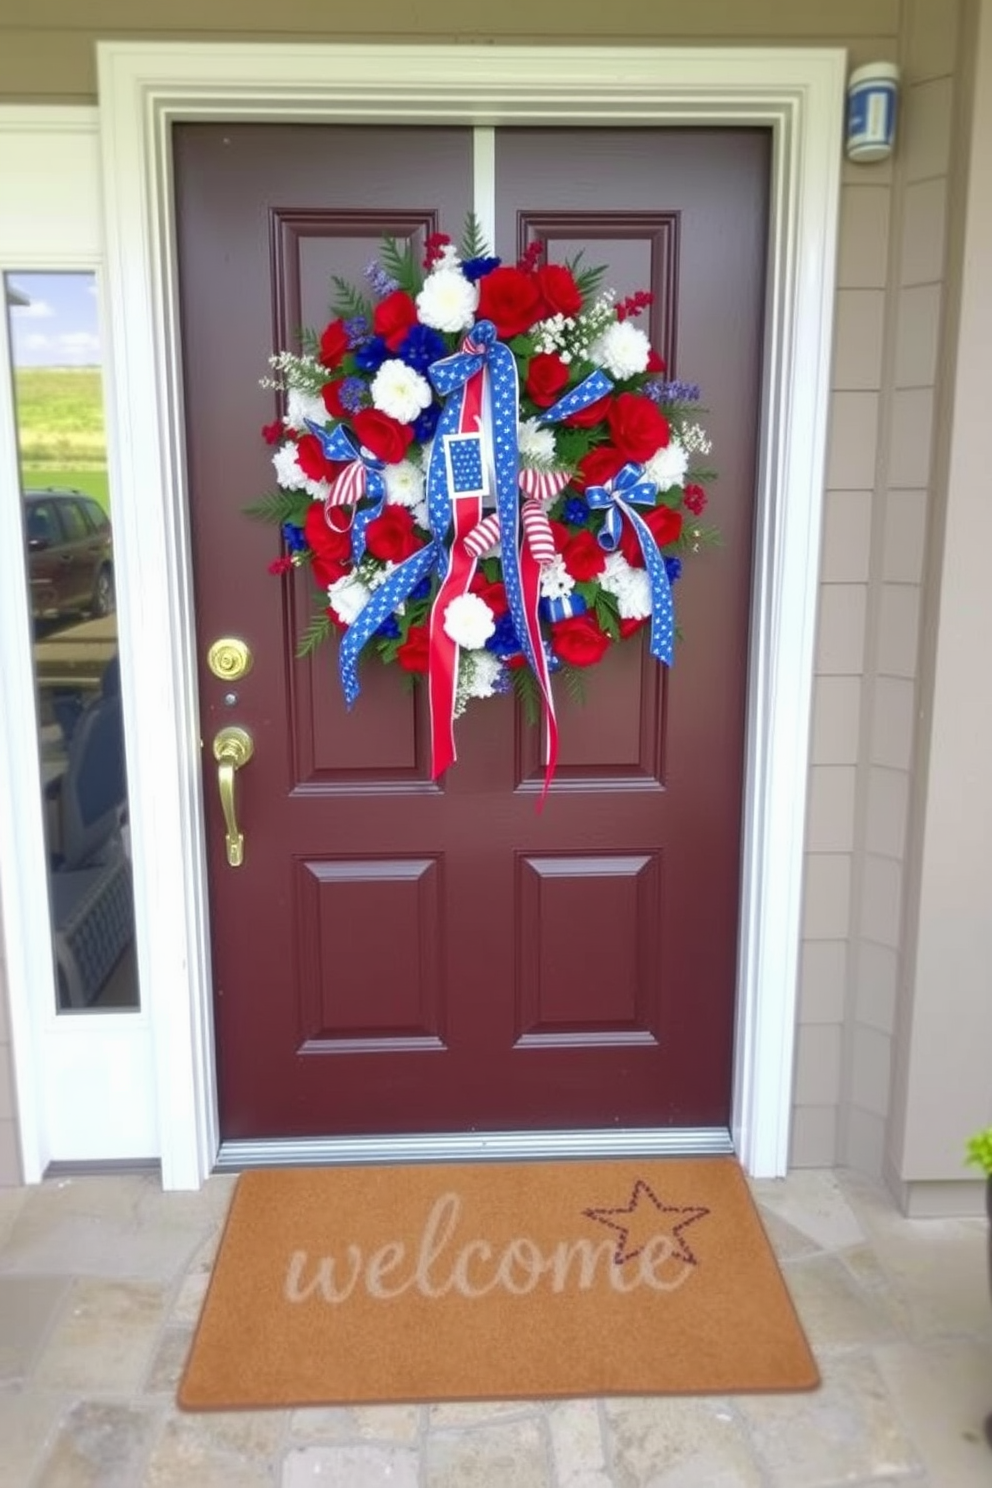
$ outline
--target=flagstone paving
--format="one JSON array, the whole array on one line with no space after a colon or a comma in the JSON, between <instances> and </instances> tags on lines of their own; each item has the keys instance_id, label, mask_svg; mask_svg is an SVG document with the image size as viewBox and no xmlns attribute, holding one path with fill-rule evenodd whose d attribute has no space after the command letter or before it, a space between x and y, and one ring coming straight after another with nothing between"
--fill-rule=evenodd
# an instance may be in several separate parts
<instances>
[{"instance_id":1,"label":"flagstone paving","mask_svg":"<svg viewBox=\"0 0 992 1488\"><path fill-rule=\"evenodd\" d=\"M32 1189L0 1191L0 1488L569 1488L990 1488L992 1455L983 1435L984 1416L992 1410L992 1304L988 1295L985 1221L905 1220L880 1187L850 1174L802 1171L779 1183L756 1182L753 1189L822 1371L822 1388L808 1394L382 1406L192 1415L177 1411L174 1400L234 1180L214 1177L199 1194L163 1194L152 1173L57 1179Z\"/></svg>"}]
</instances>

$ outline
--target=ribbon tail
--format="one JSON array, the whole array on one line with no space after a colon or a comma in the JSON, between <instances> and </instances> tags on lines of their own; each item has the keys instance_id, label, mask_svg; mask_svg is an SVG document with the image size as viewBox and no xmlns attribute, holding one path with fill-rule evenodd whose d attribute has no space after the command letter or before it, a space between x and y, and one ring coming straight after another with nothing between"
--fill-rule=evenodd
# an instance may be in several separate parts
<instances>
[{"instance_id":1,"label":"ribbon tail","mask_svg":"<svg viewBox=\"0 0 992 1488\"><path fill-rule=\"evenodd\" d=\"M529 543L524 541L520 561L522 595L528 634L525 646L529 643L533 668L541 691L543 706L545 776L539 803L539 810L544 807L557 767L559 741L549 662L542 640L539 618L540 586L540 565Z\"/></svg>"}]
</instances>

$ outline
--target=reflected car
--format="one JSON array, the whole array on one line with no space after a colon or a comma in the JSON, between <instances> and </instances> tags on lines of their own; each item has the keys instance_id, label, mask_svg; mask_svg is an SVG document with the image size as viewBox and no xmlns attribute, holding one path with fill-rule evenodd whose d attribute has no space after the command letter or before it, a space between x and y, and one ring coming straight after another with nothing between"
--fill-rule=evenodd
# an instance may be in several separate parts
<instances>
[{"instance_id":1,"label":"reflected car","mask_svg":"<svg viewBox=\"0 0 992 1488\"><path fill-rule=\"evenodd\" d=\"M107 515L93 498L73 489L28 489L23 496L32 613L35 620L71 614L86 614L97 617L113 613L115 606L115 594L111 528Z\"/></svg>"}]
</instances>

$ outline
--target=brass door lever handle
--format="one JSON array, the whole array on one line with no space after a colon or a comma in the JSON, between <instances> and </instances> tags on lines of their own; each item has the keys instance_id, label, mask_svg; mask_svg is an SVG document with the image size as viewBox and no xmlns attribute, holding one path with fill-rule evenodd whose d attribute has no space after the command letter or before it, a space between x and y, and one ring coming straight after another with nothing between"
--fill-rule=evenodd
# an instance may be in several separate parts
<instances>
[{"instance_id":1,"label":"brass door lever handle","mask_svg":"<svg viewBox=\"0 0 992 1488\"><path fill-rule=\"evenodd\" d=\"M235 725L223 727L213 739L213 754L218 763L218 783L226 830L225 840L228 864L232 867L241 867L244 857L244 835L238 828L235 795L235 773L252 758L254 750L253 740L247 730Z\"/></svg>"}]
</instances>

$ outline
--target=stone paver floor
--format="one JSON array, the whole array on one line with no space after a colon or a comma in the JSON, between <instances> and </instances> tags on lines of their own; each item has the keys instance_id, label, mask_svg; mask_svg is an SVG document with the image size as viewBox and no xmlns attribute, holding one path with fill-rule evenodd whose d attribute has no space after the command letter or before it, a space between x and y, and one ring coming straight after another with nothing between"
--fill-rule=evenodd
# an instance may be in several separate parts
<instances>
[{"instance_id":1,"label":"stone paver floor","mask_svg":"<svg viewBox=\"0 0 992 1488\"><path fill-rule=\"evenodd\" d=\"M199 1194L163 1194L151 1173L54 1179L36 1188L0 1191L0 1488L429 1488L909 1488L990 1488L992 1457L981 1428L992 1405L992 1307L987 1289L985 1221L903 1220L881 1187L845 1173L798 1171L782 1182L757 1182L753 1188L822 1371L823 1386L812 1394L428 1405L187 1415L175 1409L174 1396L234 1180L217 1176Z\"/></svg>"}]
</instances>

